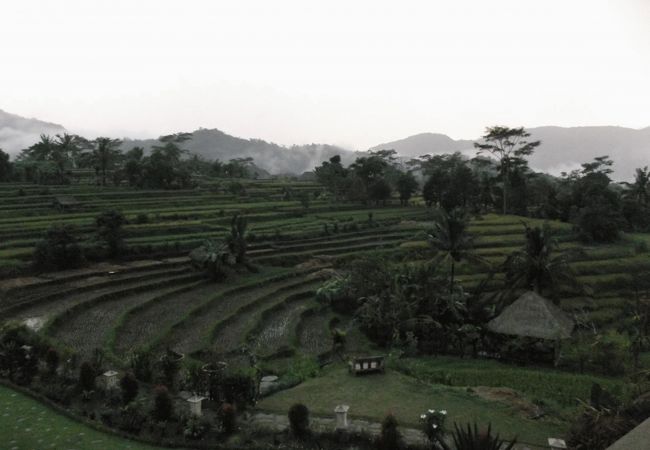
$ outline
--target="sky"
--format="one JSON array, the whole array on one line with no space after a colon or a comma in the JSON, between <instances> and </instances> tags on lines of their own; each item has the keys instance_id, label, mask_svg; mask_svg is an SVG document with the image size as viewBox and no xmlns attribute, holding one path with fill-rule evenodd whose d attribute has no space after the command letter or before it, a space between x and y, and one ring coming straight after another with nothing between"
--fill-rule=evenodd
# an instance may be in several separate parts
<instances>
[{"instance_id":1,"label":"sky","mask_svg":"<svg viewBox=\"0 0 650 450\"><path fill-rule=\"evenodd\" d=\"M53 122L86 136L149 137L201 128L218 128L235 136L261 138L287 145L320 142L360 149L423 132L441 132L459 140L477 138L487 126L614 125L642 128L650 125L650 0L422 0L233 1L181 0L1 0L0 5L0 110Z\"/></svg>"}]
</instances>

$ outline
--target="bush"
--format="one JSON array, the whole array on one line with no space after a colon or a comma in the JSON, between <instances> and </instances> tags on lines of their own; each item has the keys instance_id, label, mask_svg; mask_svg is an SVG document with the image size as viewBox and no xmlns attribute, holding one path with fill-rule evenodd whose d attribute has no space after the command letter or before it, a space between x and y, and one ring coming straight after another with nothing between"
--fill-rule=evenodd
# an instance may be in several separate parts
<instances>
[{"instance_id":1,"label":"bush","mask_svg":"<svg viewBox=\"0 0 650 450\"><path fill-rule=\"evenodd\" d=\"M173 411L173 404L171 396L166 386L162 385L159 385L154 388L154 405L153 416L156 420L161 421L168 421L172 417Z\"/></svg>"},{"instance_id":2,"label":"bush","mask_svg":"<svg viewBox=\"0 0 650 450\"><path fill-rule=\"evenodd\" d=\"M152 358L150 353L144 351L140 352L136 351L131 355L130 360L130 365L136 378L144 382L151 382L153 375L153 369Z\"/></svg>"},{"instance_id":3,"label":"bush","mask_svg":"<svg viewBox=\"0 0 650 450\"><path fill-rule=\"evenodd\" d=\"M403 444L401 435L398 429L398 423L395 417L389 413L382 422L381 427L381 433L377 441L377 445L376 446L378 450L397 450L403 448Z\"/></svg>"},{"instance_id":4,"label":"bush","mask_svg":"<svg viewBox=\"0 0 650 450\"><path fill-rule=\"evenodd\" d=\"M79 385L82 390L88 392L93 391L95 387L95 370L92 365L92 364L86 361L82 363L80 367L79 380Z\"/></svg>"},{"instance_id":5,"label":"bush","mask_svg":"<svg viewBox=\"0 0 650 450\"><path fill-rule=\"evenodd\" d=\"M209 432L211 427L211 423L206 418L192 416L188 418L183 431L184 436L188 439L199 439Z\"/></svg>"},{"instance_id":6,"label":"bush","mask_svg":"<svg viewBox=\"0 0 650 450\"><path fill-rule=\"evenodd\" d=\"M235 405L228 403L222 405L220 417L223 431L227 434L231 434L235 432L237 427L237 414Z\"/></svg>"},{"instance_id":7,"label":"bush","mask_svg":"<svg viewBox=\"0 0 650 450\"><path fill-rule=\"evenodd\" d=\"M509 443L498 437L500 435L492 436L491 431L491 426L489 423L487 430L479 430L477 424L473 423L473 429L468 423L466 428L453 424L455 429L452 436L456 450L509 450L513 449L516 443L516 439Z\"/></svg>"},{"instance_id":8,"label":"bush","mask_svg":"<svg viewBox=\"0 0 650 450\"><path fill-rule=\"evenodd\" d=\"M137 397L139 386L138 382L133 373L129 371L123 375L123 376L120 380L120 385L122 392L122 401L124 405L127 405Z\"/></svg>"},{"instance_id":9,"label":"bush","mask_svg":"<svg viewBox=\"0 0 650 450\"><path fill-rule=\"evenodd\" d=\"M33 255L33 264L36 270L59 270L80 267L84 259L82 248L77 242L74 232L74 228L70 225L56 225L50 227L44 239L38 242L35 247Z\"/></svg>"},{"instance_id":10,"label":"bush","mask_svg":"<svg viewBox=\"0 0 650 450\"><path fill-rule=\"evenodd\" d=\"M49 348L45 355L45 359L47 370L49 375L54 375L59 365L60 358L58 352L53 348Z\"/></svg>"},{"instance_id":11,"label":"bush","mask_svg":"<svg viewBox=\"0 0 650 450\"><path fill-rule=\"evenodd\" d=\"M298 437L302 437L306 436L309 432L309 409L304 405L299 403L293 405L288 412L288 416L291 430L294 435Z\"/></svg>"}]
</instances>

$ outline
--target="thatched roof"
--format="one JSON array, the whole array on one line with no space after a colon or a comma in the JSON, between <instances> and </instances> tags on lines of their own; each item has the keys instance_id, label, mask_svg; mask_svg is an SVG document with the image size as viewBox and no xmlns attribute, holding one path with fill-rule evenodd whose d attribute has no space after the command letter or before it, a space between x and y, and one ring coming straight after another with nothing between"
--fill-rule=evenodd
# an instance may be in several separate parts
<instances>
[{"instance_id":1,"label":"thatched roof","mask_svg":"<svg viewBox=\"0 0 650 450\"><path fill-rule=\"evenodd\" d=\"M59 205L62 206L77 206L81 204L78 200L71 196L60 195L62 196L57 196L54 198L54 202Z\"/></svg>"},{"instance_id":2,"label":"thatched roof","mask_svg":"<svg viewBox=\"0 0 650 450\"><path fill-rule=\"evenodd\" d=\"M504 334L553 340L570 338L574 325L572 319L565 314L561 309L548 300L533 291L529 291L520 296L516 301L504 309L500 315L488 323L488 328L494 332Z\"/></svg>"}]
</instances>

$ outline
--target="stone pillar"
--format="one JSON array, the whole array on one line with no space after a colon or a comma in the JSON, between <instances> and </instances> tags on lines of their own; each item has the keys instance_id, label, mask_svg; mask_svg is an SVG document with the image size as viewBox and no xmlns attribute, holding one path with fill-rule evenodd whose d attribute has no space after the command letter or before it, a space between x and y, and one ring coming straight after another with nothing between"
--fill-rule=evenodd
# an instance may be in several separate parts
<instances>
[{"instance_id":1,"label":"stone pillar","mask_svg":"<svg viewBox=\"0 0 650 450\"><path fill-rule=\"evenodd\" d=\"M555 438L548 438L548 442L550 450L563 450L568 448L564 440L563 439Z\"/></svg>"},{"instance_id":2,"label":"stone pillar","mask_svg":"<svg viewBox=\"0 0 650 450\"><path fill-rule=\"evenodd\" d=\"M200 417L202 414L202 401L206 398L204 397L195 395L187 399L189 406L191 416Z\"/></svg>"},{"instance_id":3,"label":"stone pillar","mask_svg":"<svg viewBox=\"0 0 650 450\"><path fill-rule=\"evenodd\" d=\"M349 409L349 405L339 405L335 407L336 423L336 429L345 429L348 427L347 414Z\"/></svg>"},{"instance_id":4,"label":"stone pillar","mask_svg":"<svg viewBox=\"0 0 650 450\"><path fill-rule=\"evenodd\" d=\"M117 378L118 372L117 372L113 370L109 370L103 374L104 387L108 390L115 389L118 387L118 382Z\"/></svg>"}]
</instances>

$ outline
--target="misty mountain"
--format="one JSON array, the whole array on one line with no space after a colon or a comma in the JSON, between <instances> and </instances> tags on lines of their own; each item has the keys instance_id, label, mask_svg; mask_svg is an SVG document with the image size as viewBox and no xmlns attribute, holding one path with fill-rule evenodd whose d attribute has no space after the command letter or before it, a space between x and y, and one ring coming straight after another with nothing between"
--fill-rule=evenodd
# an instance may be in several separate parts
<instances>
[{"instance_id":1,"label":"misty mountain","mask_svg":"<svg viewBox=\"0 0 650 450\"><path fill-rule=\"evenodd\" d=\"M205 129L201 128L191 133L193 138L183 143L182 147L209 160L218 159L224 161L234 158L245 157L253 157L257 166L273 174L298 174L312 170L315 166L337 154L341 155L344 162L349 163L354 160L354 152L335 146L322 144L295 145L290 147L286 147L259 139L245 139L232 136L217 129ZM159 142L154 139L141 140L133 139L125 139L122 147L127 150L135 146L140 146L148 150Z\"/></svg>"},{"instance_id":2,"label":"misty mountain","mask_svg":"<svg viewBox=\"0 0 650 450\"><path fill-rule=\"evenodd\" d=\"M416 158L422 155L432 153L436 154L447 153L462 152L473 148L473 141L469 140L455 140L444 134L432 133L422 133L399 140L377 145L369 149L369 151L375 151L385 149L394 149L400 156Z\"/></svg>"},{"instance_id":3,"label":"misty mountain","mask_svg":"<svg viewBox=\"0 0 650 450\"><path fill-rule=\"evenodd\" d=\"M8 113L0 109L0 148L12 155L18 154L21 150L30 146L39 140L40 134L46 134L53 135L65 132L64 126L39 120L32 118L26 118L16 115Z\"/></svg>"},{"instance_id":4,"label":"misty mountain","mask_svg":"<svg viewBox=\"0 0 650 450\"><path fill-rule=\"evenodd\" d=\"M570 127L544 126L527 129L531 134L531 140L541 140L542 144L529 159L529 163L532 168L557 175L563 171L569 171L579 167L581 163L592 160L595 156L608 155L614 160L614 171L613 178L617 180L627 180L633 177L635 168L650 165L650 127L638 130L629 128L609 126ZM459 151L472 157L475 153L472 140L454 140L443 134L423 133L373 147L369 150L394 149L401 155L415 157L425 154L435 154Z\"/></svg>"}]
</instances>

